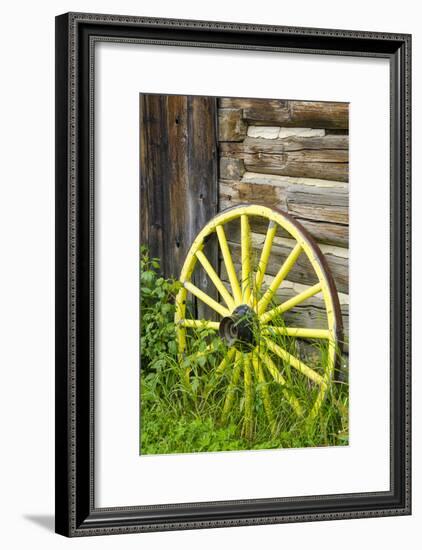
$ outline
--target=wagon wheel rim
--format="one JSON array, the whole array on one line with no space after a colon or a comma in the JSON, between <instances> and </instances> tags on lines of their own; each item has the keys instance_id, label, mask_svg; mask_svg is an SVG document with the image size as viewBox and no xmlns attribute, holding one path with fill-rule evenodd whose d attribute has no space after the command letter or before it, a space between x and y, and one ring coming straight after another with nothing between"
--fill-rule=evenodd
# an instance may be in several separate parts
<instances>
[{"instance_id":1,"label":"wagon wheel rim","mask_svg":"<svg viewBox=\"0 0 422 550\"><path fill-rule=\"evenodd\" d=\"M227 346L225 354L214 371L218 377L229 371L228 380L221 417L223 423L227 421L235 399L235 390L243 378L243 434L252 439L253 427L253 390L258 385L271 433L276 433L276 423L273 404L267 386L268 379L281 387L283 396L298 416L313 419L318 413L334 377L341 350L343 333L340 306L334 281L321 251L309 233L301 224L284 212L259 205L240 205L221 212L203 227L195 239L186 257L180 276L181 288L176 297L175 323L179 355L182 359L187 353L187 331L194 329L205 329L219 332ZM324 329L277 325L276 320L296 306L322 293L328 327ZM310 262L318 282L275 306L273 300L301 254L305 254ZM327 342L327 357L325 370L321 375L276 340L279 336L299 340L317 340ZM281 264L277 273L273 276L267 289L263 291L263 284L276 234L280 227L295 241L295 245ZM294 394L279 366L280 362L308 379L316 396L311 405L305 411ZM251 228L250 222L254 217L268 220L268 225L258 264L255 269L252 262ZM217 237L219 247L229 284L225 285L203 251L206 239L215 233ZM259 339L240 341L234 337L232 346L225 332L223 337L221 329L224 323L233 325L239 333L242 322L251 323L252 315L259 328ZM239 276L236 271L224 227L227 223L240 219L241 247ZM219 321L188 318L186 305L188 296L194 297L205 304L219 315ZM197 265L201 265L218 292L219 302L192 283L192 276ZM188 366L184 372L184 383L190 385L191 372ZM216 349L211 346L195 355L216 354ZM251 315L239 318L238 309ZM195 356L189 359L195 362Z\"/></svg>"}]
</instances>

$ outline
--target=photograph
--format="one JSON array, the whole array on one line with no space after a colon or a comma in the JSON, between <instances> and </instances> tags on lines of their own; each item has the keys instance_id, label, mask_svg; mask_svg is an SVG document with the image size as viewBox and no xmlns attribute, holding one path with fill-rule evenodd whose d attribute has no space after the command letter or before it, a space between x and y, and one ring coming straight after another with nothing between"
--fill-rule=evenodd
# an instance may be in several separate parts
<instances>
[{"instance_id":1,"label":"photograph","mask_svg":"<svg viewBox=\"0 0 422 550\"><path fill-rule=\"evenodd\" d=\"M139 455L344 446L349 445L349 369L349 275L349 103L292 99L225 97L139 93L139 166L140 188L139 269L140 293L140 409Z\"/></svg>"}]
</instances>

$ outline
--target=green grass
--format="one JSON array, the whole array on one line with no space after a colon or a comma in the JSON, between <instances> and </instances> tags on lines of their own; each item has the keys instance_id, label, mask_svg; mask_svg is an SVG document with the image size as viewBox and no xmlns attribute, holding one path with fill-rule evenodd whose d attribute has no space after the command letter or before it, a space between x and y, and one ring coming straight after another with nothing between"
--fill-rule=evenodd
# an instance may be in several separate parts
<instances>
[{"instance_id":1,"label":"green grass","mask_svg":"<svg viewBox=\"0 0 422 550\"><path fill-rule=\"evenodd\" d=\"M245 437L245 403L244 382L242 374L233 389L233 405L226 422L222 422L222 412L228 386L232 379L232 368L227 368L221 376L216 376L215 370L228 350L212 330L189 330L187 351L183 361L178 360L174 326L174 296L179 287L177 282L160 278L158 261L149 259L145 249L142 255L141 275L142 319L141 326L141 417L140 454L159 454L327 446L348 445L348 383L338 381L333 382L316 417L310 421L306 411L310 411L319 387L273 355L273 359L285 379L289 394L294 395L306 413L302 417L298 416L287 401L285 390L265 370L265 381L258 382L254 375L252 403L252 431ZM315 359L311 366L317 372L324 372L328 348L319 340L304 350L297 348L295 339L278 335L273 338L287 350L303 358L311 353ZM263 402L264 385L267 389L272 403L274 423L271 429ZM210 345L213 350L198 358L197 353ZM190 384L185 381L186 367L190 369ZM273 320L273 324L283 324L283 318Z\"/></svg>"},{"instance_id":2,"label":"green grass","mask_svg":"<svg viewBox=\"0 0 422 550\"><path fill-rule=\"evenodd\" d=\"M347 384L334 382L316 418L311 421L299 419L285 401L278 385L270 382L271 394L276 415L277 431L272 435L259 393L259 385L255 395L253 417L254 434L252 439L242 436L243 413L242 404L243 394L241 384L236 389L236 399L227 424L222 424L221 415L224 387L227 379L222 378L221 382L209 392L209 379L213 377L206 374L193 378L192 390L188 391L181 381L183 373L180 367L170 360L163 368L142 377L141 388L141 454L157 454L256 449L290 448L316 446L348 445L348 391ZM305 388L300 388L299 392L305 393Z\"/></svg>"}]
</instances>

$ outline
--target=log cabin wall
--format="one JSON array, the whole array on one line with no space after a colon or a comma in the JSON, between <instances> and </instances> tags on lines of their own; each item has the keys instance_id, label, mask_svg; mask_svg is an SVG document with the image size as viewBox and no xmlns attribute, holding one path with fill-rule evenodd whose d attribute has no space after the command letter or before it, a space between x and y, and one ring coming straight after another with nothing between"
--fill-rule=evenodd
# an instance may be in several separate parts
<instances>
[{"instance_id":1,"label":"log cabin wall","mask_svg":"<svg viewBox=\"0 0 422 550\"><path fill-rule=\"evenodd\" d=\"M348 207L349 151L348 123L349 113L348 103L312 102L276 100L219 98L217 103L218 113L219 175L219 210L243 203L256 203L284 210L298 220L312 235L324 253L338 290L347 342L349 319L349 260L348 239L349 211ZM305 327L326 327L326 318L321 297L315 296L290 312L291 319ZM306 258L301 257L289 275L279 297L285 299L314 283L312 269ZM275 246L269 265L269 276L274 275L294 243L286 234L275 238ZM230 242L238 269L240 267L240 240L238 231L234 228L230 235ZM253 245L258 251L263 243L266 227L253 226Z\"/></svg>"}]
</instances>

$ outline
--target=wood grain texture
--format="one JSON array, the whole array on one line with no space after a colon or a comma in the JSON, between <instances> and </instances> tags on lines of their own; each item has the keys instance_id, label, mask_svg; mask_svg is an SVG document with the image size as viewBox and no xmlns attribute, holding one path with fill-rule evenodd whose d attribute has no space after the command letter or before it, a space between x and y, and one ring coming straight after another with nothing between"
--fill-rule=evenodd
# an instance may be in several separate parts
<instances>
[{"instance_id":1,"label":"wood grain texture","mask_svg":"<svg viewBox=\"0 0 422 550\"><path fill-rule=\"evenodd\" d=\"M179 277L181 268L191 244L198 232L217 212L218 205L216 103L215 98L198 96L173 96L140 94L140 139L141 209L141 242L148 245L151 255L160 258L164 277ZM208 251L210 262L217 263L217 247ZM209 282L205 276L199 281L194 283L208 291ZM209 287L209 293L213 295L214 289Z\"/></svg>"},{"instance_id":2,"label":"wood grain texture","mask_svg":"<svg viewBox=\"0 0 422 550\"><path fill-rule=\"evenodd\" d=\"M278 154L264 152L248 153L241 152L224 155L222 158L234 158L242 160L247 171L266 174L285 175L297 177L315 178L348 182L348 156L347 151L339 150L330 150L308 150L287 152Z\"/></svg>"},{"instance_id":3,"label":"wood grain texture","mask_svg":"<svg viewBox=\"0 0 422 550\"><path fill-rule=\"evenodd\" d=\"M218 138L220 142L237 142L245 139L247 132L247 125L243 118L243 113L241 109L218 109Z\"/></svg>"},{"instance_id":4,"label":"wood grain texture","mask_svg":"<svg viewBox=\"0 0 422 550\"><path fill-rule=\"evenodd\" d=\"M271 139L247 137L242 141L238 142L224 142L220 144L220 149L221 153L227 156L231 156L234 154L251 154L264 152L274 154L280 154L287 152L309 150L324 150L343 151L343 158L342 162L347 162L348 158L349 137L344 135L327 135L322 137L292 137Z\"/></svg>"},{"instance_id":5,"label":"wood grain texture","mask_svg":"<svg viewBox=\"0 0 422 550\"><path fill-rule=\"evenodd\" d=\"M337 216L344 221L337 220L341 223L348 224L348 190L343 187L320 187L316 186L285 183L281 182L277 185L270 184L254 183L240 179L231 181L221 180L219 184L220 200L230 201L234 204L238 202L269 204L287 211L292 210L298 206L321 207L321 211L310 215L310 219L332 222L336 221ZM323 207L337 209L339 213L333 216L329 210L325 211Z\"/></svg>"},{"instance_id":6,"label":"wood grain texture","mask_svg":"<svg viewBox=\"0 0 422 550\"><path fill-rule=\"evenodd\" d=\"M301 218L295 216L302 225L314 238L319 243L332 244L338 246L348 248L349 244L349 226L332 223L313 221Z\"/></svg>"},{"instance_id":7,"label":"wood grain texture","mask_svg":"<svg viewBox=\"0 0 422 550\"><path fill-rule=\"evenodd\" d=\"M220 98L219 107L224 108L236 108L243 109L243 114L244 118L249 124L258 125L274 125L290 127L323 128L340 129L344 130L348 129L349 113L348 103L320 102L308 102L300 101L271 99Z\"/></svg>"}]
</instances>

